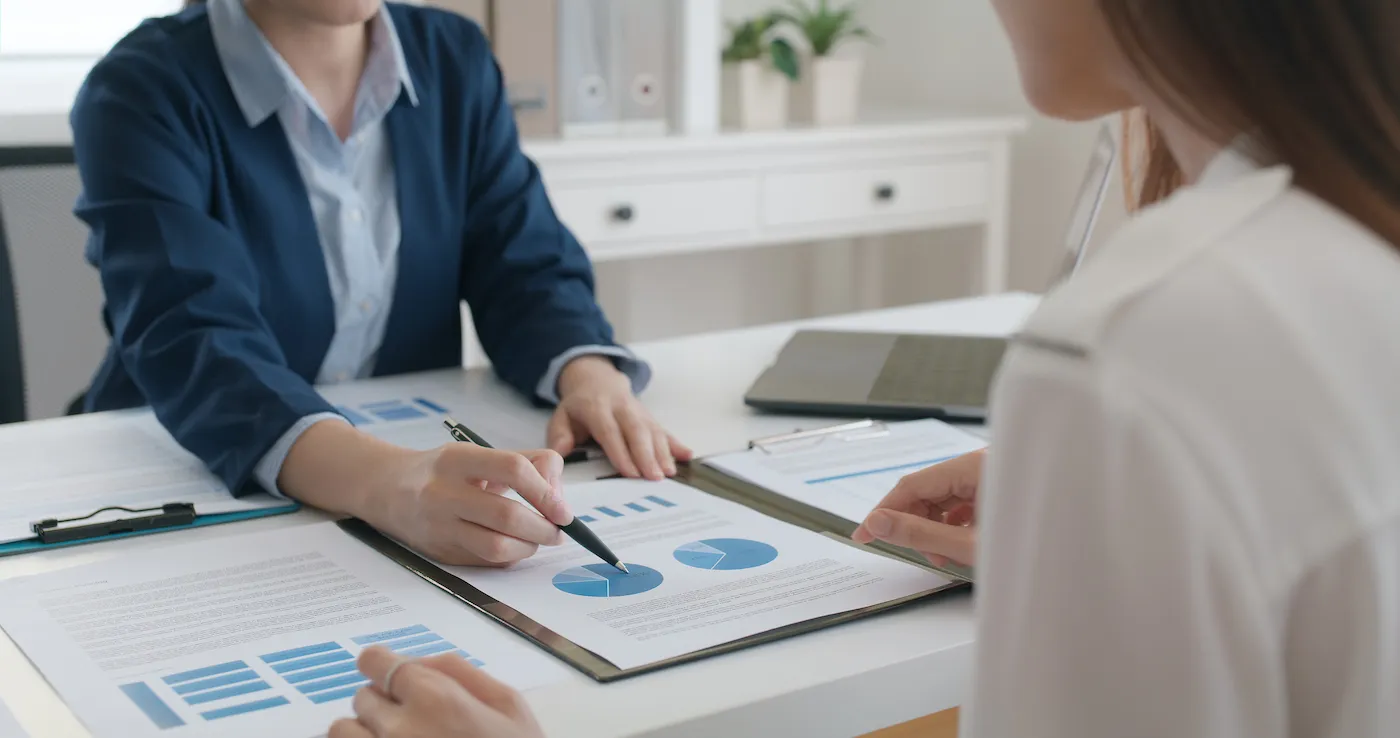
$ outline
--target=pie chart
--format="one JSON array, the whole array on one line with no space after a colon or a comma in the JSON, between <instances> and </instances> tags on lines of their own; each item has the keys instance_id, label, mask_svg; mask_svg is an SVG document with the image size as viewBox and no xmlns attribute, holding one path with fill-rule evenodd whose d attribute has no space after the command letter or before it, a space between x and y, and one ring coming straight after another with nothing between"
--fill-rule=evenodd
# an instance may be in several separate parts
<instances>
[{"instance_id":1,"label":"pie chart","mask_svg":"<svg viewBox=\"0 0 1400 738\"><path fill-rule=\"evenodd\" d=\"M607 564L600 563L571 568L556 574L552 581L555 588L565 593L578 596L602 598L621 597L643 593L656 588L663 582L663 576L656 570L637 564L626 562L630 575Z\"/></svg>"},{"instance_id":2,"label":"pie chart","mask_svg":"<svg viewBox=\"0 0 1400 738\"><path fill-rule=\"evenodd\" d=\"M778 557L777 549L768 544L753 540L732 538L718 538L698 541L685 544L675 550L674 557L682 564L695 568L713 570L738 570L754 568L770 563Z\"/></svg>"}]
</instances>

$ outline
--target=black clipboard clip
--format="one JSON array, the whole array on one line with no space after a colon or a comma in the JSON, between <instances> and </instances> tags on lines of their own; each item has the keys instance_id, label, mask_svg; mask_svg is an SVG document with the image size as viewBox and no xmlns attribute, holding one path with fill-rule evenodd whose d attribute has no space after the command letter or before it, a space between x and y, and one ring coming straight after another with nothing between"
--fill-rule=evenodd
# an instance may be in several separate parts
<instances>
[{"instance_id":1,"label":"black clipboard clip","mask_svg":"<svg viewBox=\"0 0 1400 738\"><path fill-rule=\"evenodd\" d=\"M81 517L62 519L46 519L31 523L31 530L42 544L68 543L126 533L142 532L193 524L197 516L193 503L170 503L159 507L136 509L117 506L103 508ZM132 513L134 517L81 525L62 527L66 524L84 521L103 513L113 511Z\"/></svg>"}]
</instances>

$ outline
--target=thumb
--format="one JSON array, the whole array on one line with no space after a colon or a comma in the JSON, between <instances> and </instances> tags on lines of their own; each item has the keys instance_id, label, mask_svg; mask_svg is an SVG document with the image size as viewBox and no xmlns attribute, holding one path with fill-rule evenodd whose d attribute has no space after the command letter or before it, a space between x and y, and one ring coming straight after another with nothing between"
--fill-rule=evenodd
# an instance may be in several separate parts
<instances>
[{"instance_id":1,"label":"thumb","mask_svg":"<svg viewBox=\"0 0 1400 738\"><path fill-rule=\"evenodd\" d=\"M548 424L546 434L546 443L547 447L561 455L567 455L576 447L576 440L572 428L572 423L566 412L561 409L555 412Z\"/></svg>"},{"instance_id":2,"label":"thumb","mask_svg":"<svg viewBox=\"0 0 1400 738\"><path fill-rule=\"evenodd\" d=\"M973 565L976 551L976 527L947 525L918 516L886 509L878 509L871 513L852 537L859 542L867 542L877 539L893 545L911 549L927 555L942 556L964 565Z\"/></svg>"}]
</instances>

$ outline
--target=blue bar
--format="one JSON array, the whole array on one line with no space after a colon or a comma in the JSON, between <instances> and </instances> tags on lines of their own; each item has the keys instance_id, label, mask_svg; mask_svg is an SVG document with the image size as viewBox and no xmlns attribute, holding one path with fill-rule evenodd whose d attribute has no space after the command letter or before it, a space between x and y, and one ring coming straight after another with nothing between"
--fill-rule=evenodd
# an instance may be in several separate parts
<instances>
[{"instance_id":1,"label":"blue bar","mask_svg":"<svg viewBox=\"0 0 1400 738\"><path fill-rule=\"evenodd\" d=\"M649 509L637 503L627 503L625 506L637 512L648 512Z\"/></svg>"},{"instance_id":2,"label":"blue bar","mask_svg":"<svg viewBox=\"0 0 1400 738\"><path fill-rule=\"evenodd\" d=\"M336 411L348 420L354 426L360 426L372 424L374 421L368 417L353 410L347 407L337 406Z\"/></svg>"},{"instance_id":3,"label":"blue bar","mask_svg":"<svg viewBox=\"0 0 1400 738\"><path fill-rule=\"evenodd\" d=\"M120 686L120 690L160 729L164 730L185 725L184 721L170 708L157 695L146 683L139 682Z\"/></svg>"},{"instance_id":4,"label":"blue bar","mask_svg":"<svg viewBox=\"0 0 1400 738\"><path fill-rule=\"evenodd\" d=\"M454 651L452 655L456 656L463 659L469 659L472 657L466 652L459 649Z\"/></svg>"},{"instance_id":5,"label":"blue bar","mask_svg":"<svg viewBox=\"0 0 1400 738\"><path fill-rule=\"evenodd\" d=\"M307 668L343 661L354 661L347 651L341 650L334 652L310 657L294 661L281 662L272 666L273 670L279 674L283 674Z\"/></svg>"},{"instance_id":6,"label":"blue bar","mask_svg":"<svg viewBox=\"0 0 1400 738\"><path fill-rule=\"evenodd\" d=\"M957 456L946 457L876 469L867 470L846 474L809 480L804 483L810 485L816 485L836 481L911 469L928 467L957 458Z\"/></svg>"},{"instance_id":7,"label":"blue bar","mask_svg":"<svg viewBox=\"0 0 1400 738\"><path fill-rule=\"evenodd\" d=\"M398 408L391 408L374 411L374 414L383 420L390 421L398 421L423 418L428 417L424 412L411 407L405 406Z\"/></svg>"},{"instance_id":8,"label":"blue bar","mask_svg":"<svg viewBox=\"0 0 1400 738\"><path fill-rule=\"evenodd\" d=\"M371 411L388 407L395 407L402 406L402 401L398 399L391 399L389 400L383 400L366 403L361 406L363 409Z\"/></svg>"},{"instance_id":9,"label":"blue bar","mask_svg":"<svg viewBox=\"0 0 1400 738\"><path fill-rule=\"evenodd\" d=\"M618 518L623 516L622 514L610 508L603 506L599 506L594 509L613 518Z\"/></svg>"},{"instance_id":10,"label":"blue bar","mask_svg":"<svg viewBox=\"0 0 1400 738\"><path fill-rule=\"evenodd\" d=\"M469 663L473 666L478 668L482 668L486 665L484 662L478 659L473 658L469 659Z\"/></svg>"},{"instance_id":11,"label":"blue bar","mask_svg":"<svg viewBox=\"0 0 1400 738\"><path fill-rule=\"evenodd\" d=\"M673 503L658 496L650 495L644 498L663 507L669 508L677 506Z\"/></svg>"},{"instance_id":12,"label":"blue bar","mask_svg":"<svg viewBox=\"0 0 1400 738\"><path fill-rule=\"evenodd\" d=\"M177 694L183 695L256 679L257 675L251 669L237 672L194 682L188 682L175 687L173 691Z\"/></svg>"},{"instance_id":13,"label":"blue bar","mask_svg":"<svg viewBox=\"0 0 1400 738\"><path fill-rule=\"evenodd\" d=\"M590 516L586 515L578 515L577 518L581 521L585 523L592 523L596 522L596 519Z\"/></svg>"},{"instance_id":14,"label":"blue bar","mask_svg":"<svg viewBox=\"0 0 1400 738\"><path fill-rule=\"evenodd\" d=\"M381 645L394 651L398 651L401 649L431 643L442 639L436 633L427 633L399 640L382 642Z\"/></svg>"},{"instance_id":15,"label":"blue bar","mask_svg":"<svg viewBox=\"0 0 1400 738\"><path fill-rule=\"evenodd\" d=\"M308 699L315 704L322 704L352 697L363 685L368 683L367 680L364 684L333 691L325 692L309 696Z\"/></svg>"},{"instance_id":16,"label":"blue bar","mask_svg":"<svg viewBox=\"0 0 1400 738\"><path fill-rule=\"evenodd\" d=\"M316 679L357 671L355 661L347 661L322 668L303 671L293 674L282 675L284 679L291 684L295 684Z\"/></svg>"},{"instance_id":17,"label":"blue bar","mask_svg":"<svg viewBox=\"0 0 1400 738\"><path fill-rule=\"evenodd\" d=\"M431 632L422 624L394 630L381 632L358 637L352 639L357 645L365 645L382 642L419 634Z\"/></svg>"},{"instance_id":18,"label":"blue bar","mask_svg":"<svg viewBox=\"0 0 1400 738\"><path fill-rule=\"evenodd\" d=\"M363 683L367 678L359 673L352 673L329 679L298 685L297 690L304 694L311 694L349 685Z\"/></svg>"},{"instance_id":19,"label":"blue bar","mask_svg":"<svg viewBox=\"0 0 1400 738\"><path fill-rule=\"evenodd\" d=\"M261 657L263 661L270 664L281 661L328 652L342 648L334 641L320 644L268 654Z\"/></svg>"},{"instance_id":20,"label":"blue bar","mask_svg":"<svg viewBox=\"0 0 1400 738\"><path fill-rule=\"evenodd\" d=\"M270 689L268 683L257 681L238 685L224 689L205 692L186 696L185 701L191 705L197 705Z\"/></svg>"},{"instance_id":21,"label":"blue bar","mask_svg":"<svg viewBox=\"0 0 1400 738\"><path fill-rule=\"evenodd\" d=\"M201 713L201 717L211 721L219 719L262 710L289 704L289 700L283 696L269 699L215 710Z\"/></svg>"},{"instance_id":22,"label":"blue bar","mask_svg":"<svg viewBox=\"0 0 1400 738\"><path fill-rule=\"evenodd\" d=\"M440 641L433 644L395 652L400 655L412 657L424 657L454 650L456 647L452 644L445 641Z\"/></svg>"},{"instance_id":23,"label":"blue bar","mask_svg":"<svg viewBox=\"0 0 1400 738\"><path fill-rule=\"evenodd\" d=\"M242 661L235 661L164 677L163 681L167 684L171 685L226 673L228 672L247 669L246 663Z\"/></svg>"},{"instance_id":24,"label":"blue bar","mask_svg":"<svg viewBox=\"0 0 1400 738\"><path fill-rule=\"evenodd\" d=\"M424 398L415 398L415 402L424 407L436 413L446 415L449 411L445 408Z\"/></svg>"}]
</instances>

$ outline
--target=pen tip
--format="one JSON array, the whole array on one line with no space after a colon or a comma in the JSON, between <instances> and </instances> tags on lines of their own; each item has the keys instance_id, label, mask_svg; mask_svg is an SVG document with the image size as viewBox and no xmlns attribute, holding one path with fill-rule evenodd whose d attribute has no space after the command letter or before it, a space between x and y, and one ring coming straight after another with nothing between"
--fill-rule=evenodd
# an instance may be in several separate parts
<instances>
[{"instance_id":1,"label":"pen tip","mask_svg":"<svg viewBox=\"0 0 1400 738\"><path fill-rule=\"evenodd\" d=\"M630 575L630 571L629 571L624 563L619 562L615 566L620 570L625 573Z\"/></svg>"}]
</instances>

